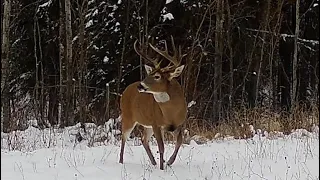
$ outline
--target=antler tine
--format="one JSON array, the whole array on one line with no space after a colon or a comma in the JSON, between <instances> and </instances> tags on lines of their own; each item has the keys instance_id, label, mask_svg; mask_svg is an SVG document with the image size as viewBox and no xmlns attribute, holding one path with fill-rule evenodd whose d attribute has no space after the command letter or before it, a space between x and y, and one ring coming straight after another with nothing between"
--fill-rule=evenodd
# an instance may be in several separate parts
<instances>
[{"instance_id":1,"label":"antler tine","mask_svg":"<svg viewBox=\"0 0 320 180\"><path fill-rule=\"evenodd\" d=\"M162 62L158 62L158 58L156 58L156 60L153 59L145 55L146 54L142 52L141 49L138 48L137 45L138 40L137 39L134 43L134 48L137 54L141 56L143 59L147 60L152 63L153 63L153 64L156 68L160 67L160 63Z\"/></svg>"},{"instance_id":2,"label":"antler tine","mask_svg":"<svg viewBox=\"0 0 320 180\"><path fill-rule=\"evenodd\" d=\"M187 53L182 55L180 54L182 54L181 47L180 45L179 47L179 64L180 64L182 60L186 55L187 57Z\"/></svg>"},{"instance_id":3,"label":"antler tine","mask_svg":"<svg viewBox=\"0 0 320 180\"><path fill-rule=\"evenodd\" d=\"M149 44L152 49L161 55L172 63L176 66L180 64L177 63L177 59L179 58L177 53L176 48L174 45L173 37L171 35L172 39L172 42L174 54L174 56L170 56L168 52L167 43L168 42L164 41L165 49L164 51L161 50L155 47L150 43Z\"/></svg>"},{"instance_id":4,"label":"antler tine","mask_svg":"<svg viewBox=\"0 0 320 180\"><path fill-rule=\"evenodd\" d=\"M182 58L186 56L188 54L183 54L182 56L181 46L179 46L178 51L175 45L173 36L171 36L171 41L174 55L172 56L169 55L167 46L167 42L165 40L164 43L165 49L164 51L159 49L155 47L150 43L149 44L152 49L165 58L170 61L170 62L167 67L161 69L162 72L167 71L171 70L171 69L179 66L182 60Z\"/></svg>"},{"instance_id":5,"label":"antler tine","mask_svg":"<svg viewBox=\"0 0 320 180\"><path fill-rule=\"evenodd\" d=\"M165 52L169 53L168 52L168 49L166 40L164 40L165 48Z\"/></svg>"},{"instance_id":6,"label":"antler tine","mask_svg":"<svg viewBox=\"0 0 320 180\"><path fill-rule=\"evenodd\" d=\"M175 45L173 36L171 34L171 41L173 49L174 55L173 57L177 58L175 57L177 57L177 53Z\"/></svg>"},{"instance_id":7,"label":"antler tine","mask_svg":"<svg viewBox=\"0 0 320 180\"><path fill-rule=\"evenodd\" d=\"M149 43L149 46L155 51L159 54L164 57L170 61L171 57L168 53L167 49L164 51L160 50L152 45L153 44ZM167 48L166 45L166 41L165 44L165 48Z\"/></svg>"}]
</instances>

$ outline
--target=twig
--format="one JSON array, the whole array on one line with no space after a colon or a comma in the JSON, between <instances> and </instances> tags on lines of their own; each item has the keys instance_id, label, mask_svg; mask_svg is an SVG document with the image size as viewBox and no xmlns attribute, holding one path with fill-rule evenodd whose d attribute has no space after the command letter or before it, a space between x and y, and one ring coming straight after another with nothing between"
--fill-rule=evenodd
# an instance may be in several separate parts
<instances>
[{"instance_id":1,"label":"twig","mask_svg":"<svg viewBox=\"0 0 320 180\"><path fill-rule=\"evenodd\" d=\"M261 32L271 34L275 36L279 36L285 39L286 38L294 38L295 36L296 35L282 34L278 34L268 31L264 30L260 30L256 29L246 28L246 30L256 32ZM311 40L299 38L297 39L302 42L316 44L317 44L318 46L319 42L318 40Z\"/></svg>"}]
</instances>

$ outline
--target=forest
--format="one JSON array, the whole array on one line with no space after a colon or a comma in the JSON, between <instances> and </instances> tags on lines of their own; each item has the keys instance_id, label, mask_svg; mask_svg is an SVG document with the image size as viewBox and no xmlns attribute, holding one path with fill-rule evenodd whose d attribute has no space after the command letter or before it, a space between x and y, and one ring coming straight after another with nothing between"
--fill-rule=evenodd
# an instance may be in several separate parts
<instances>
[{"instance_id":1,"label":"forest","mask_svg":"<svg viewBox=\"0 0 320 180\"><path fill-rule=\"evenodd\" d=\"M232 128L249 124L267 129L289 131L296 128L309 128L313 125L319 125L319 0L313 0L140 0L2 0L1 8L1 132L7 132L26 129L32 120L37 122L37 128L66 127L81 123L93 123L100 126L112 118L116 118L120 115L119 102L122 93L128 85L145 77L145 71L143 67L147 62L134 51L134 43L137 39L141 44L151 43L160 48L164 47L164 40L169 42L172 37L186 55L182 62L186 67L178 80L183 87L185 96L189 105L187 127L202 130L224 129L226 123Z\"/></svg>"}]
</instances>

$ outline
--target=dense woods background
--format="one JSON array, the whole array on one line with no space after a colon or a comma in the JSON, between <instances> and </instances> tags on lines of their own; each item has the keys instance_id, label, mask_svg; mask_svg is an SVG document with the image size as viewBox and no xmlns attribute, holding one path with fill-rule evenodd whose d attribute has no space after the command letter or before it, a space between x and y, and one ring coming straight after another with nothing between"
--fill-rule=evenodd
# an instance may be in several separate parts
<instances>
[{"instance_id":1,"label":"dense woods background","mask_svg":"<svg viewBox=\"0 0 320 180\"><path fill-rule=\"evenodd\" d=\"M262 109L278 113L294 119L293 112L297 109L307 112L319 107L319 0L171 0L107 0L2 0L1 5L1 37L2 43L1 66L1 109L2 131L7 132L28 127L29 120L36 120L39 128L58 126L63 127L86 122L102 124L110 118L116 118L119 114L118 106L120 95L127 85L144 77L144 70L141 65L145 63L134 51L133 44L137 39L144 44L151 42L161 47L164 40L170 40L170 35L174 37L176 44L182 44L183 52L189 54L183 61L187 66L180 80L184 88L188 103L193 101L197 104L189 108L189 118L193 120L200 119L213 124L222 122L227 119L232 119L236 112L241 112L252 109Z\"/></svg>"}]
</instances>

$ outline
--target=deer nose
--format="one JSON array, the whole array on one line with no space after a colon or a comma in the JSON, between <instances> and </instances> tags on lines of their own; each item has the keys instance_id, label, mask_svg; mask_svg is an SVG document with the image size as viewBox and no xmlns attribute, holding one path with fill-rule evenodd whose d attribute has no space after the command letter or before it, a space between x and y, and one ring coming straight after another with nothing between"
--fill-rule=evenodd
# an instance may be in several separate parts
<instances>
[{"instance_id":1,"label":"deer nose","mask_svg":"<svg viewBox=\"0 0 320 180\"><path fill-rule=\"evenodd\" d=\"M147 91L147 88L145 87L140 83L139 84L137 87L138 91L141 92Z\"/></svg>"}]
</instances>

